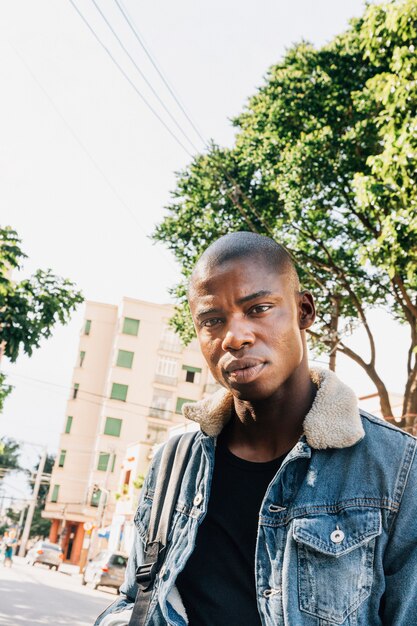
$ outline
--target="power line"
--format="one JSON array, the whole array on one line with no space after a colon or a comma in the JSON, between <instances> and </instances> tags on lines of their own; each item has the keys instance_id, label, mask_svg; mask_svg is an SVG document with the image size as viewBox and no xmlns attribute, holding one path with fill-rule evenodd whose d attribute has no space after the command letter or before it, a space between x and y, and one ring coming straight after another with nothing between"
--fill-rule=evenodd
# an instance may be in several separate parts
<instances>
[{"instance_id":1,"label":"power line","mask_svg":"<svg viewBox=\"0 0 417 626\"><path fill-rule=\"evenodd\" d=\"M134 24L126 9L119 0L114 0L116 4L134 35L163 82L176 103L191 126L204 145L207 143L199 129L187 112L184 106L181 102L152 55L148 49L139 33L137 28Z\"/></svg>"},{"instance_id":2,"label":"power line","mask_svg":"<svg viewBox=\"0 0 417 626\"><path fill-rule=\"evenodd\" d=\"M183 136L189 143L195 151L199 151L172 114L150 82L140 68L124 44L100 7L95 0L91 0L104 21L118 42L120 46L132 63L140 75L170 118Z\"/></svg>"},{"instance_id":3,"label":"power line","mask_svg":"<svg viewBox=\"0 0 417 626\"><path fill-rule=\"evenodd\" d=\"M19 374L11 373L6 371L7 376L13 376L49 386L56 387L67 391L71 391L72 387L69 387L55 383ZM83 394L91 395L102 400L113 400L109 397L98 393L85 390L80 388L78 391L78 399L85 402L89 402L98 406L103 406L103 402L95 402L91 399L79 397ZM174 411L146 405L130 401L123 401L123 405L128 405L137 406L148 411L153 410L171 414L171 416L180 415ZM124 412L131 413L135 415L144 416L149 415L146 413L140 413L136 411L130 411L127 409L121 407ZM157 416L149 416L152 417L159 417Z\"/></svg>"},{"instance_id":4,"label":"power line","mask_svg":"<svg viewBox=\"0 0 417 626\"><path fill-rule=\"evenodd\" d=\"M92 163L98 172L107 184L113 194L123 207L129 214L143 234L148 238L148 235L143 228L142 224L131 208L119 193L87 148L80 139L72 127L61 112L47 91L19 51L9 41L8 43L18 57L25 68L44 95L57 115L61 120L73 138ZM176 269L173 264L171 259L166 255L165 251L162 247L161 252L165 260L171 268ZM106 323L105 321L100 323Z\"/></svg>"},{"instance_id":5,"label":"power line","mask_svg":"<svg viewBox=\"0 0 417 626\"><path fill-rule=\"evenodd\" d=\"M165 128L171 136L183 149L192 159L193 156L181 141L169 127L158 113L147 100L143 95L118 62L107 47L99 37L88 21L78 8L74 1L75 0L68 0L71 4L82 20L100 45L120 72L128 82L146 106L160 122Z\"/></svg>"}]
</instances>

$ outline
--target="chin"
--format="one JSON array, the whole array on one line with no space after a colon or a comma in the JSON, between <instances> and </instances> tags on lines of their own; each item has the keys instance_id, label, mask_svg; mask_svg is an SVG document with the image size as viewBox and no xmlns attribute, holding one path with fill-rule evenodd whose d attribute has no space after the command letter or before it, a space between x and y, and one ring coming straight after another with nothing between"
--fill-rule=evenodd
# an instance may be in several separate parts
<instances>
[{"instance_id":1,"label":"chin","mask_svg":"<svg viewBox=\"0 0 417 626\"><path fill-rule=\"evenodd\" d=\"M235 398L244 401L253 402L267 400L275 392L272 390L266 389L259 386L251 385L242 385L238 387L228 387L229 390Z\"/></svg>"}]
</instances>

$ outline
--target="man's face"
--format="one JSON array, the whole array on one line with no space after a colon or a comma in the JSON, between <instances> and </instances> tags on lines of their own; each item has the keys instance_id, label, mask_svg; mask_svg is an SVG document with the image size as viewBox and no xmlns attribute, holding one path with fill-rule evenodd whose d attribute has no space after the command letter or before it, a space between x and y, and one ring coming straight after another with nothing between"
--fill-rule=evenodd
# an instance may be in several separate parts
<instances>
[{"instance_id":1,"label":"man's face","mask_svg":"<svg viewBox=\"0 0 417 626\"><path fill-rule=\"evenodd\" d=\"M278 273L257 257L243 260L237 259L209 268L203 266L194 278L190 291L190 306L202 352L213 375L219 383L230 390L238 399L255 401L269 398L278 393L282 386L300 367L304 354L302 331L314 322L314 303L309 292L297 293L288 274Z\"/></svg>"}]
</instances>

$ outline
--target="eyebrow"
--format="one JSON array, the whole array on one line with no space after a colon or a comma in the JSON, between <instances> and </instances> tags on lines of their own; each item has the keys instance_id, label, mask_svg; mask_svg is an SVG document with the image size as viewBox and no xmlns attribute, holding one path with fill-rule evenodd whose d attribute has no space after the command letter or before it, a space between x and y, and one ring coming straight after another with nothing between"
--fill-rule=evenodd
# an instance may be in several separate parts
<instances>
[{"instance_id":1,"label":"eyebrow","mask_svg":"<svg viewBox=\"0 0 417 626\"><path fill-rule=\"evenodd\" d=\"M199 320L207 315L212 314L216 314L220 312L220 310L216 308L207 308L209 309L204 309L199 312L196 316L197 320L198 318Z\"/></svg>"},{"instance_id":2,"label":"eyebrow","mask_svg":"<svg viewBox=\"0 0 417 626\"><path fill-rule=\"evenodd\" d=\"M241 298L237 301L240 304L256 299L260 297L269 296L273 293L269 290L260 290L260 291L250 294Z\"/></svg>"},{"instance_id":3,"label":"eyebrow","mask_svg":"<svg viewBox=\"0 0 417 626\"><path fill-rule=\"evenodd\" d=\"M242 304L247 302L258 298L272 295L272 292L269 290L260 290L260 291L252 293L237 300L238 304ZM214 314L219 314L221 311L217 308L213 307L205 309L199 311L195 318L199 319L199 320L207 315Z\"/></svg>"}]
</instances>

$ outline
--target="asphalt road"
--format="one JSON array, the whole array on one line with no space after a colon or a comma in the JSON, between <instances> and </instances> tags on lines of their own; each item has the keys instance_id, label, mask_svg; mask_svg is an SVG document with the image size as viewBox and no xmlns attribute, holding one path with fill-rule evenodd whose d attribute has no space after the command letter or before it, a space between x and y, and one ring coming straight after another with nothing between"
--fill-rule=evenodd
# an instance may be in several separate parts
<instances>
[{"instance_id":1,"label":"asphalt road","mask_svg":"<svg viewBox=\"0 0 417 626\"><path fill-rule=\"evenodd\" d=\"M104 591L82 586L80 576L51 571L43 565L39 565L32 567L24 563L23 559L15 558L12 568L5 567L0 562L0 626L33 626L40 625L63 626L91 626L99 613L118 597L113 590Z\"/></svg>"}]
</instances>

